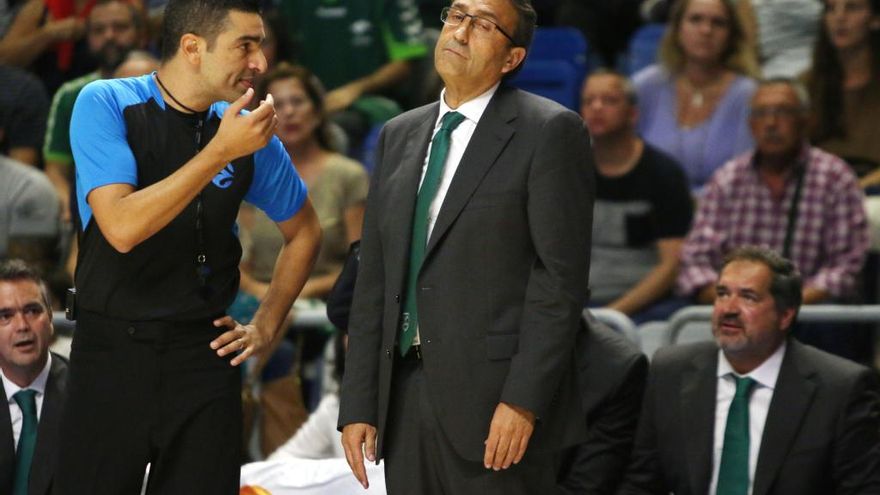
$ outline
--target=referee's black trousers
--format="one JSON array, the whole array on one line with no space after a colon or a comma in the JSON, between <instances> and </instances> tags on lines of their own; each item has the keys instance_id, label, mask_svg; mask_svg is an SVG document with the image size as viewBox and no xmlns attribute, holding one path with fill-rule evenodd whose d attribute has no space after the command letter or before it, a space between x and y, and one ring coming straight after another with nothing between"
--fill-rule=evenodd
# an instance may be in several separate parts
<instances>
[{"instance_id":1,"label":"referee's black trousers","mask_svg":"<svg viewBox=\"0 0 880 495\"><path fill-rule=\"evenodd\" d=\"M61 427L58 468L52 491L56 495L134 495L139 494L147 463L151 464L148 488L149 494L190 494L233 495L238 493L241 452L241 377L239 368L229 365L230 356L219 358L208 343L223 331L214 327L209 319L196 322L128 322L81 311L72 345L67 401Z\"/></svg>"}]
</instances>

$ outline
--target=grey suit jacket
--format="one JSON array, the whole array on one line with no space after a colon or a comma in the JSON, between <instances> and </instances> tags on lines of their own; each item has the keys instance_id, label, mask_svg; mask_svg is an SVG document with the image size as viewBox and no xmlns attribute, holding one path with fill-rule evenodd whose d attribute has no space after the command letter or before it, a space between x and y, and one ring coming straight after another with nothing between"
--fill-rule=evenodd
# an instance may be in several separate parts
<instances>
[{"instance_id":1,"label":"grey suit jacket","mask_svg":"<svg viewBox=\"0 0 880 495\"><path fill-rule=\"evenodd\" d=\"M53 353L51 366L40 416L37 435L37 442L30 472L28 495L45 495L50 492L51 484L54 475L60 424L66 390L68 363L66 359ZM9 409L5 404L0 410L0 493L11 493L15 466L15 449ZM1 381L0 383L0 396L6 397Z\"/></svg>"},{"instance_id":2,"label":"grey suit jacket","mask_svg":"<svg viewBox=\"0 0 880 495\"><path fill-rule=\"evenodd\" d=\"M867 368L790 339L770 406L762 438L753 487L753 495L839 495L880 493L880 399L877 375ZM621 493L695 495L707 494L711 479L718 353L714 342L663 348L654 357L631 466Z\"/></svg>"},{"instance_id":3,"label":"grey suit jacket","mask_svg":"<svg viewBox=\"0 0 880 495\"><path fill-rule=\"evenodd\" d=\"M578 322L587 297L594 174L588 135L580 117L551 101L502 85L485 110L459 165L434 226L418 280L417 299L424 371L431 399L447 437L462 457L481 462L491 417L499 400L527 408L539 417L527 456L581 441L585 430L572 365ZM379 427L378 452L381 457L392 371L409 251L413 210L422 168L439 109L439 102L406 113L390 121L381 133L365 218L358 275L349 326L350 340L342 388L339 426L364 421Z\"/></svg>"}]
</instances>

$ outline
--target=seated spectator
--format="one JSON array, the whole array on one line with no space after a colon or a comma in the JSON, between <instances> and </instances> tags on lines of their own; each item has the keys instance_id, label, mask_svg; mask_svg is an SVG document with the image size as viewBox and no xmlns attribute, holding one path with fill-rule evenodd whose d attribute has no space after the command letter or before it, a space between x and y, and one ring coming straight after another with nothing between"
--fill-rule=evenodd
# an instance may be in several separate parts
<instances>
[{"instance_id":1,"label":"seated spectator","mask_svg":"<svg viewBox=\"0 0 880 495\"><path fill-rule=\"evenodd\" d=\"M805 77L813 104L814 126L812 140L818 146L847 160L861 179L860 183L863 187L880 186L880 141L876 135L877 116L880 111L880 0L827 0L818 40L813 56L813 67Z\"/></svg>"},{"instance_id":2,"label":"seated spectator","mask_svg":"<svg viewBox=\"0 0 880 495\"><path fill-rule=\"evenodd\" d=\"M0 153L20 162L35 166L41 164L40 153L45 133L47 115L49 111L49 100L41 82L33 75L20 69L8 66L0 65L0 87L4 88L0 93L0 128L4 131L0 136Z\"/></svg>"},{"instance_id":3,"label":"seated spectator","mask_svg":"<svg viewBox=\"0 0 880 495\"><path fill-rule=\"evenodd\" d=\"M713 176L700 203L694 224L683 246L681 270L677 282L681 295L696 296L699 302L708 303L715 297L714 282L725 255L735 248L746 245L758 245L768 247L792 259L805 278L803 299L806 304L848 299L855 294L857 276L864 262L868 245L868 230L862 192L852 171L842 160L807 144L806 139L809 106L806 91L796 82L789 80L770 80L761 83L751 103L750 125L757 145L756 149L738 157L725 165Z\"/></svg>"},{"instance_id":4,"label":"seated spectator","mask_svg":"<svg viewBox=\"0 0 880 495\"><path fill-rule=\"evenodd\" d=\"M563 454L558 477L558 486L562 494L601 495L615 493L629 463L647 377L648 363L646 357L630 342L624 337L595 319L591 314L584 318L584 326L578 342L579 350L578 355L583 358L578 367L583 407L586 412L587 438L584 442L569 449Z\"/></svg>"},{"instance_id":5,"label":"seated spectator","mask_svg":"<svg viewBox=\"0 0 880 495\"><path fill-rule=\"evenodd\" d=\"M682 0L673 7L670 24L659 48L660 65L651 65L634 75L633 80L639 98L640 112L639 131L643 139L671 156L683 165L692 188L700 189L715 170L732 157L752 146L747 124L748 102L756 85L750 77L756 73L755 55L746 48L741 23L731 0Z\"/></svg>"},{"instance_id":6,"label":"seated spectator","mask_svg":"<svg viewBox=\"0 0 880 495\"><path fill-rule=\"evenodd\" d=\"M258 87L259 100L271 93L274 98L278 121L276 133L292 158L298 172L309 188L309 194L323 230L323 240L311 276L300 293L300 298L325 298L342 269L350 243L360 238L368 184L366 172L360 164L330 149L323 89L317 78L304 68L281 64L274 71L266 75ZM281 236L273 222L262 214L251 209L242 220L242 229L251 242L246 252L242 266L242 290L261 299L265 293L282 240Z\"/></svg>"},{"instance_id":7,"label":"seated spectator","mask_svg":"<svg viewBox=\"0 0 880 495\"><path fill-rule=\"evenodd\" d=\"M0 259L12 257L23 258L38 268L43 273L50 273L57 265L57 249L59 233L59 201L51 184L42 172L33 167L15 161L0 154Z\"/></svg>"},{"instance_id":8,"label":"seated spectator","mask_svg":"<svg viewBox=\"0 0 880 495\"><path fill-rule=\"evenodd\" d=\"M62 200L62 219L66 222L71 221L71 211L75 211L70 194L74 173L69 131L71 116L75 100L84 86L95 80L110 78L119 65L125 60L128 52L143 45L143 21L140 10L125 0L97 0L86 19L86 39L89 52L98 64L98 69L64 84L54 95L49 116L43 153L47 173Z\"/></svg>"},{"instance_id":9,"label":"seated spectator","mask_svg":"<svg viewBox=\"0 0 880 495\"><path fill-rule=\"evenodd\" d=\"M822 1L812 0L736 0L736 5L744 24L749 47L759 57L762 77L767 78L783 77L794 78L809 68L810 56L818 31L817 26L823 10Z\"/></svg>"},{"instance_id":10,"label":"seated spectator","mask_svg":"<svg viewBox=\"0 0 880 495\"><path fill-rule=\"evenodd\" d=\"M16 495L23 494L48 494L52 483L56 461L57 443L67 380L67 361L62 357L48 351L53 336L52 311L46 286L34 269L20 260L0 261L0 379L0 392L7 401L0 418L0 493Z\"/></svg>"},{"instance_id":11,"label":"seated spectator","mask_svg":"<svg viewBox=\"0 0 880 495\"><path fill-rule=\"evenodd\" d=\"M53 94L65 81L81 76L93 70L94 64L82 39L85 32L85 19L95 0L28 0L15 17L5 35L0 41L0 63L3 63L29 69L36 73L44 83L48 92Z\"/></svg>"},{"instance_id":12,"label":"seated spectator","mask_svg":"<svg viewBox=\"0 0 880 495\"><path fill-rule=\"evenodd\" d=\"M338 385L341 381L344 370L344 360L347 336L337 333L333 340L334 344L335 369L332 378L337 386L331 387L331 391L322 397L317 407L292 437L275 450L268 458L269 461L287 459L316 459L345 458L341 438L341 434L337 429L337 423L339 412L339 402Z\"/></svg>"},{"instance_id":13,"label":"seated spectator","mask_svg":"<svg viewBox=\"0 0 880 495\"><path fill-rule=\"evenodd\" d=\"M350 243L360 238L368 184L367 174L360 164L331 150L329 124L324 108L324 91L318 79L306 69L282 63L262 78L257 87L258 100L264 99L268 93L273 95L278 122L276 133L290 155L299 175L307 183L310 198L323 232L323 240L310 276L300 294L300 299L322 299L326 297L342 269ZM239 218L243 251L239 294L230 310L241 321L249 321L259 302L265 296L283 239L275 224L262 212L243 204ZM296 363L296 354L306 363L319 356L327 335L322 332L302 333L296 349L288 340L274 342L275 351L264 356L254 367L260 370L265 389L289 376ZM295 425L287 424L283 428L292 432ZM304 351L318 349L317 355Z\"/></svg>"},{"instance_id":14,"label":"seated spectator","mask_svg":"<svg viewBox=\"0 0 880 495\"><path fill-rule=\"evenodd\" d=\"M129 53L125 59L114 72L112 78L119 78L136 77L154 72L158 69L159 64L159 60L150 53L146 51L138 50L134 50Z\"/></svg>"},{"instance_id":15,"label":"seated spectator","mask_svg":"<svg viewBox=\"0 0 880 495\"><path fill-rule=\"evenodd\" d=\"M425 56L429 51L422 39L422 26L415 0L383 0L367 2L360 0L340 0L329 4L321 0L301 0L281 3L279 9L292 45L290 50L298 63L310 69L329 88L324 106L328 115L335 114L333 119L347 131L353 143L359 143L371 125L383 122L400 112L400 107L392 100L379 96L393 96L394 89L401 88L411 72L414 59Z\"/></svg>"},{"instance_id":16,"label":"seated spectator","mask_svg":"<svg viewBox=\"0 0 880 495\"><path fill-rule=\"evenodd\" d=\"M793 264L767 249L746 248L733 252L721 268L712 318L714 341L660 348L652 362L631 463L619 495L755 494L792 495L867 494L880 492L880 387L875 371L797 342L788 335L800 307L802 290L800 277Z\"/></svg>"},{"instance_id":17,"label":"seated spectator","mask_svg":"<svg viewBox=\"0 0 880 495\"><path fill-rule=\"evenodd\" d=\"M587 78L583 87L581 113L590 131L596 163L597 193L594 212L590 275L593 304L607 306L629 315L640 322L652 319L665 319L677 308L673 301L668 301L677 274L682 242L689 228L693 214L693 206L686 179L679 164L652 146L643 142L634 132L638 117L636 94L631 84L624 76L601 70Z\"/></svg>"}]
</instances>

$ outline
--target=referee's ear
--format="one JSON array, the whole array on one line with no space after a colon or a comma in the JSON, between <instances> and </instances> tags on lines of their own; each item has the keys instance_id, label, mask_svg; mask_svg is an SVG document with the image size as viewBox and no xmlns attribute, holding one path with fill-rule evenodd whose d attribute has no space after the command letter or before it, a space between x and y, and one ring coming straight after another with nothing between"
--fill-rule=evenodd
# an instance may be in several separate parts
<instances>
[{"instance_id":1,"label":"referee's ear","mask_svg":"<svg viewBox=\"0 0 880 495\"><path fill-rule=\"evenodd\" d=\"M180 39L178 54L181 55L192 65L199 66L201 62L201 55L206 48L204 38L192 33L185 33Z\"/></svg>"}]
</instances>

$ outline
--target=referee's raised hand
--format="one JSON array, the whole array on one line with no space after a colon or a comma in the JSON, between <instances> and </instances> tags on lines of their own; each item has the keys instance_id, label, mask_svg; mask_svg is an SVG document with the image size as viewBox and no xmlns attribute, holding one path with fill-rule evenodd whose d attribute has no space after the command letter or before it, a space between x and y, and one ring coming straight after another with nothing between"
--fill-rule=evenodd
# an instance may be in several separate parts
<instances>
[{"instance_id":1,"label":"referee's raised hand","mask_svg":"<svg viewBox=\"0 0 880 495\"><path fill-rule=\"evenodd\" d=\"M246 92L229 106L223 115L218 131L209 144L212 147L216 147L221 155L228 161L253 153L267 145L274 133L277 122L274 106L274 100L271 94L266 97L253 112L242 113L253 97L255 91L250 87Z\"/></svg>"}]
</instances>

